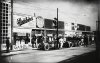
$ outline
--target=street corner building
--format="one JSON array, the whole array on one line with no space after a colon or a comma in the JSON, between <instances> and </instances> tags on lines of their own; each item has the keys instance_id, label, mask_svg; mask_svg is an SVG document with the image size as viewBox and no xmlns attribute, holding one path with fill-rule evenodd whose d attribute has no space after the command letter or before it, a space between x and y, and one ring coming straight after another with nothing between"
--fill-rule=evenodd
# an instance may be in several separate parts
<instances>
[{"instance_id":1,"label":"street corner building","mask_svg":"<svg viewBox=\"0 0 100 63\"><path fill-rule=\"evenodd\" d=\"M11 44L11 2L10 0L1 0L0 3L0 50L5 50L6 48L5 44L6 45L5 43L7 42L5 42L7 37L9 37L10 39L9 40Z\"/></svg>"}]
</instances>

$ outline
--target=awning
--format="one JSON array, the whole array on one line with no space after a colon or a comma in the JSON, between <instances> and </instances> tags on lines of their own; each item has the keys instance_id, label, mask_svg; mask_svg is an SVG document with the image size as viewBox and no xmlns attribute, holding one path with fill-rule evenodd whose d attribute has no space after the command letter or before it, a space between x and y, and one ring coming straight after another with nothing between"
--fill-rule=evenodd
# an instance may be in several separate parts
<instances>
[{"instance_id":1,"label":"awning","mask_svg":"<svg viewBox=\"0 0 100 63\"><path fill-rule=\"evenodd\" d=\"M13 28L13 32L17 32L24 33L31 33L31 29L25 29Z\"/></svg>"}]
</instances>

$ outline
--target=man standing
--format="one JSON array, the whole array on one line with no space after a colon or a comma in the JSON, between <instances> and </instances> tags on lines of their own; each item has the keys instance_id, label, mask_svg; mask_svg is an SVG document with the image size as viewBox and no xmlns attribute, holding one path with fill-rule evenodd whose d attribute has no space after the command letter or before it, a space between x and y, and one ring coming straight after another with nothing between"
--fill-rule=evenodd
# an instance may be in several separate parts
<instances>
[{"instance_id":1,"label":"man standing","mask_svg":"<svg viewBox=\"0 0 100 63\"><path fill-rule=\"evenodd\" d=\"M87 47L88 45L88 38L86 34L84 37L84 46Z\"/></svg>"},{"instance_id":2,"label":"man standing","mask_svg":"<svg viewBox=\"0 0 100 63\"><path fill-rule=\"evenodd\" d=\"M36 37L37 36L33 35L32 40L32 47L36 47Z\"/></svg>"},{"instance_id":3,"label":"man standing","mask_svg":"<svg viewBox=\"0 0 100 63\"><path fill-rule=\"evenodd\" d=\"M9 37L7 37L6 42L6 51L9 52L10 42L9 41Z\"/></svg>"},{"instance_id":4,"label":"man standing","mask_svg":"<svg viewBox=\"0 0 100 63\"><path fill-rule=\"evenodd\" d=\"M63 45L64 41L62 37L59 39L60 47L61 48L63 48Z\"/></svg>"}]
</instances>

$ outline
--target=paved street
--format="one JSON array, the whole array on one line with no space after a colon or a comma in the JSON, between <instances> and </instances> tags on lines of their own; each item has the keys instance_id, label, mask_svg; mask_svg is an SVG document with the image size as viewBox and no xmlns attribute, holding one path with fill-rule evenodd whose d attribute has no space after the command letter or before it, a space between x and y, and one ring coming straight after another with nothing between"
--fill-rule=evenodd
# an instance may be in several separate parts
<instances>
[{"instance_id":1,"label":"paved street","mask_svg":"<svg viewBox=\"0 0 100 63\"><path fill-rule=\"evenodd\" d=\"M1 61L10 62L64 62L62 61L67 62L64 60L70 61L68 59L77 57L78 56L85 54L83 53L88 53L94 51L95 51L95 46L94 45L90 45L87 47L82 47L84 46L80 47L77 47L65 48L58 50L53 50L47 51L32 49L34 50L28 50L13 52L1 54L3 55L2 59L4 59Z\"/></svg>"}]
</instances>

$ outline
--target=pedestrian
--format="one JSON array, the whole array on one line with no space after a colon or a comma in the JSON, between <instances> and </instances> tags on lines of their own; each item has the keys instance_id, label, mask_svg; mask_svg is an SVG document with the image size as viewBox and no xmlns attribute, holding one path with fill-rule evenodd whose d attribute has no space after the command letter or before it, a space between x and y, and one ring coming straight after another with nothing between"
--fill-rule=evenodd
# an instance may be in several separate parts
<instances>
[{"instance_id":1,"label":"pedestrian","mask_svg":"<svg viewBox=\"0 0 100 63\"><path fill-rule=\"evenodd\" d=\"M81 38L81 42L80 45L83 46L84 44L84 36L82 34Z\"/></svg>"},{"instance_id":2,"label":"pedestrian","mask_svg":"<svg viewBox=\"0 0 100 63\"><path fill-rule=\"evenodd\" d=\"M6 52L11 52L9 50L10 44L9 37L7 37L6 40Z\"/></svg>"},{"instance_id":3,"label":"pedestrian","mask_svg":"<svg viewBox=\"0 0 100 63\"><path fill-rule=\"evenodd\" d=\"M33 35L32 40L32 47L36 47L36 37L37 36Z\"/></svg>"},{"instance_id":4,"label":"pedestrian","mask_svg":"<svg viewBox=\"0 0 100 63\"><path fill-rule=\"evenodd\" d=\"M87 47L88 45L88 38L86 34L84 37L84 46Z\"/></svg>"},{"instance_id":5,"label":"pedestrian","mask_svg":"<svg viewBox=\"0 0 100 63\"><path fill-rule=\"evenodd\" d=\"M62 37L59 39L60 47L61 48L63 48L63 45L64 41Z\"/></svg>"}]
</instances>

